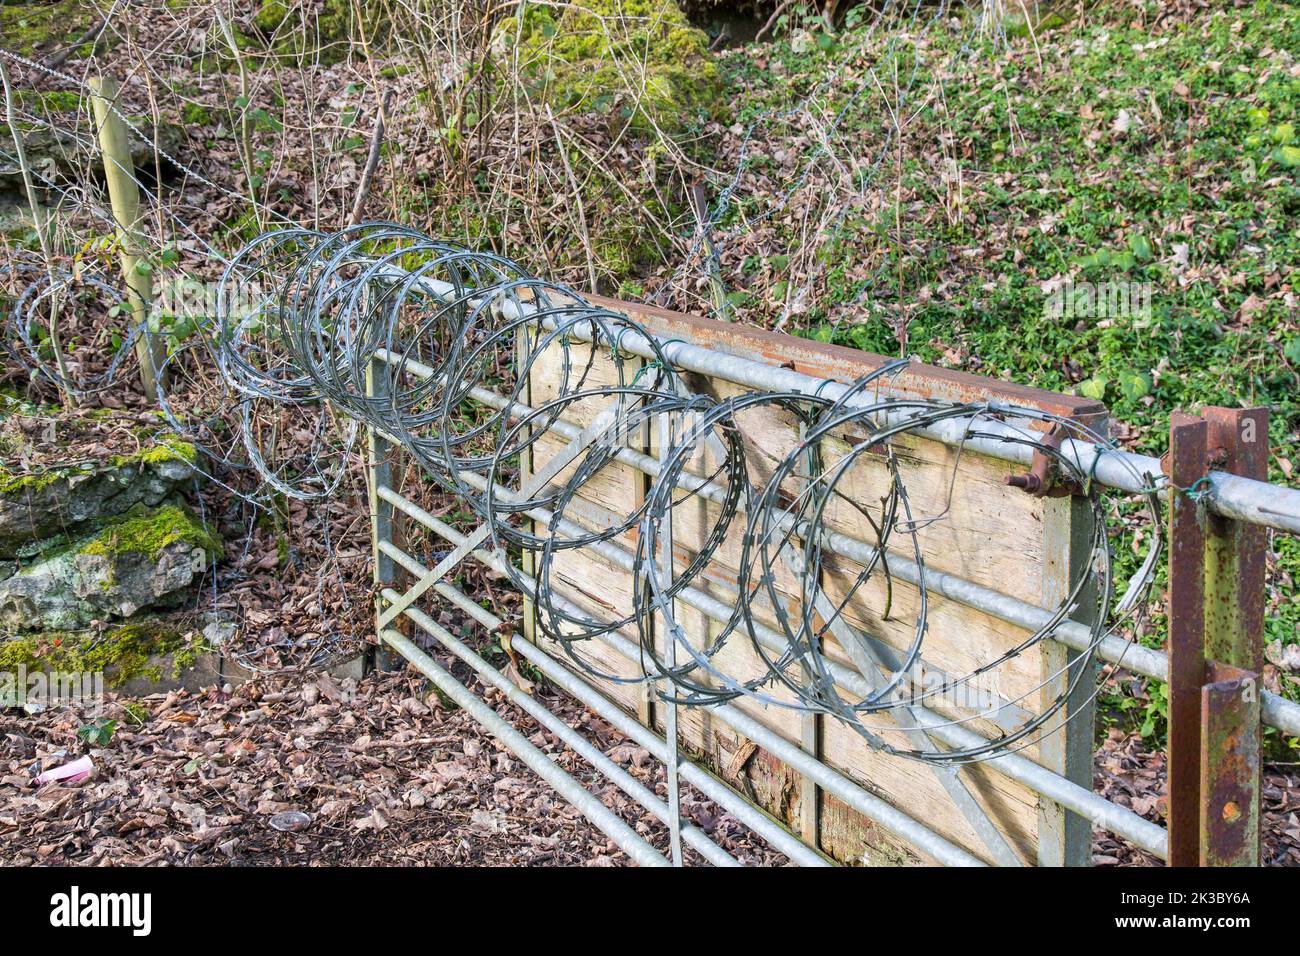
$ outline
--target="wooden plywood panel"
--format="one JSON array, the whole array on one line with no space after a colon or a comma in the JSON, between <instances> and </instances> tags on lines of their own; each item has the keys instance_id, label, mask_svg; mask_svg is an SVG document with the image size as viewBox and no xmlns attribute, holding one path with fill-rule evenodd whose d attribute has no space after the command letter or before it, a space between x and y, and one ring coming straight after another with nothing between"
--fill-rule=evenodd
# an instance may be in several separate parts
<instances>
[{"instance_id":1,"label":"wooden plywood panel","mask_svg":"<svg viewBox=\"0 0 1300 956\"><path fill-rule=\"evenodd\" d=\"M631 573L589 548L557 551L550 564L550 582L556 593L578 605L596 621L611 622L624 618L631 612L633 583ZM646 478L640 471L612 460L585 481L580 494L564 509L564 517L589 530L599 531L621 524L643 504ZM625 709L645 716L643 685L625 682L639 679L643 669L596 638L570 644L568 649L598 672L616 676L621 680L600 682L607 695ZM529 404L537 409L560 395L564 357L561 348L551 346L538 354L528 384ZM585 369L582 387L586 389L620 384L616 363L606 355L597 355L587 369L585 355L574 357ZM565 405L560 420L582 427L589 425L611 402L604 397L593 397ZM531 472L537 472L570 444L570 439L551 432L540 436L531 450ZM542 639L541 646L585 677L591 677L557 642ZM612 540L627 551L635 549L636 533L635 527ZM549 487L556 487L570 480L577 465L576 461L560 471ZM638 640L634 626L622 629L621 635L634 643ZM635 374L636 362L625 365L625 376ZM532 554L528 564L535 569L539 559ZM564 631L575 634L581 629L570 625Z\"/></svg>"},{"instance_id":2,"label":"wooden plywood panel","mask_svg":"<svg viewBox=\"0 0 1300 956\"><path fill-rule=\"evenodd\" d=\"M568 552L555 561L551 579L555 591L576 604L594 620L608 622L621 619L631 605L631 574L588 551ZM639 680L643 670L636 661L631 661L599 639L577 641L564 648L557 642L542 638L539 646L585 677L591 678L591 673L569 657L569 650L596 672L619 678L615 680L598 681L606 695L630 712L635 712L642 698L641 684L624 682ZM629 625L618 633L634 644L638 641L635 629ZM565 626L566 634L579 634L582 628Z\"/></svg>"},{"instance_id":3,"label":"wooden plywood panel","mask_svg":"<svg viewBox=\"0 0 1300 956\"><path fill-rule=\"evenodd\" d=\"M890 535L889 550L912 559L918 544L926 567L949 573L1030 602L1038 602L1042 592L1041 574L1035 570L1042 564L1042 500L1005 485L1004 478L1021 470L1012 464L912 436L898 435L891 443L900 480L906 491L912 526L918 528L914 539L903 523ZM866 508L879 523L882 517L881 503L894 483L883 452L857 452L835 486L839 493L826 508L825 527L874 544L874 532L854 503ZM850 447L843 441L831 440L821 443L827 470L838 468ZM900 512L899 523L908 519Z\"/></svg>"}]
</instances>

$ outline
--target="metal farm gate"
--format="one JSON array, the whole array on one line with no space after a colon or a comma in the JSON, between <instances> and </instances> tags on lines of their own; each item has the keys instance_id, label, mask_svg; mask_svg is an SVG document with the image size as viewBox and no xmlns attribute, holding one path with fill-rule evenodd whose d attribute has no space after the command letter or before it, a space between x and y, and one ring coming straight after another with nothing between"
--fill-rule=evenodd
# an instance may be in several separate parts
<instances>
[{"instance_id":1,"label":"metal farm gate","mask_svg":"<svg viewBox=\"0 0 1300 956\"><path fill-rule=\"evenodd\" d=\"M1165 462L1118 451L1106 441L1107 413L1101 403L573 292L527 278L508 262L434 243L401 229L324 238L280 301L286 313L310 299L317 315L347 305L351 356L341 364L303 335L296 350L343 383L330 400L368 425L379 638L474 717L640 865L681 862L683 843L719 866L737 861L677 813L679 782L685 781L798 864L1087 865L1095 826L1174 864L1257 864L1260 722L1300 735L1300 707L1261 688L1264 526L1300 532L1300 491L1265 485L1266 412L1208 409L1204 418L1176 415ZM1093 700L1103 662L1170 684L1169 830L1092 792ZM435 593L499 636L504 647L666 765L667 798L647 788L421 608ZM1132 583L1112 579L1103 488L1152 509L1166 496L1169 567L1169 655L1122 638L1112 624L1142 601L1163 549L1155 543ZM407 620L669 826L671 850L663 854L418 645ZM474 560L515 582L528 600L522 622L506 622L453 585L452 570ZM470 504L460 530L424 509L401 487L409 458Z\"/></svg>"}]
</instances>

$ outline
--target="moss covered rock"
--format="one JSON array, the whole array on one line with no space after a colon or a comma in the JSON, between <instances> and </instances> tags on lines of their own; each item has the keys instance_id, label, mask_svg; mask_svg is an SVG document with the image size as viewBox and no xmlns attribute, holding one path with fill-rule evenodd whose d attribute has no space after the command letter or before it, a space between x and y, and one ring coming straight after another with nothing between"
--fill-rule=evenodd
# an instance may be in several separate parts
<instances>
[{"instance_id":1,"label":"moss covered rock","mask_svg":"<svg viewBox=\"0 0 1300 956\"><path fill-rule=\"evenodd\" d=\"M316 62L327 63L337 62L347 55L353 38L360 40L363 34L372 45L382 42L388 35L388 20L380 4L355 4L350 0L267 0L256 7L243 33L246 41L268 43L275 53L288 58L306 57ZM360 24L356 22L358 11L365 21Z\"/></svg>"},{"instance_id":2,"label":"moss covered rock","mask_svg":"<svg viewBox=\"0 0 1300 956\"><path fill-rule=\"evenodd\" d=\"M0 45L13 52L25 55L57 48L81 35L98 14L82 0L18 0L8 0L0 6Z\"/></svg>"},{"instance_id":3,"label":"moss covered rock","mask_svg":"<svg viewBox=\"0 0 1300 956\"><path fill-rule=\"evenodd\" d=\"M63 631L19 635L0 641L0 672L17 673L21 667L28 673L103 673L105 689L151 692L156 684L176 680L199 663L212 649L201 634L191 629L183 629L158 618L147 618L102 631Z\"/></svg>"},{"instance_id":4,"label":"moss covered rock","mask_svg":"<svg viewBox=\"0 0 1300 956\"><path fill-rule=\"evenodd\" d=\"M0 559L11 559L22 553L25 546L58 535L78 535L95 522L124 513L137 506L156 507L193 477L196 458L195 446L178 440L163 440L134 454L115 456L99 464L58 467L39 473L23 474L8 472L0 464Z\"/></svg>"},{"instance_id":5,"label":"moss covered rock","mask_svg":"<svg viewBox=\"0 0 1300 956\"><path fill-rule=\"evenodd\" d=\"M642 129L656 127L669 134L724 112L723 81L709 51L706 33L693 27L674 0L580 0L562 10L526 4L497 26L494 43L500 57L518 57L520 71L541 100L555 107L607 114L617 121Z\"/></svg>"},{"instance_id":6,"label":"moss covered rock","mask_svg":"<svg viewBox=\"0 0 1300 956\"><path fill-rule=\"evenodd\" d=\"M43 630L70 630L88 626L95 620L126 619L141 609L171 602L203 573L210 559L221 554L221 544L212 531L184 507L170 505L155 509L140 508L104 523L98 531L56 554L43 559L0 582L0 633Z\"/></svg>"}]
</instances>

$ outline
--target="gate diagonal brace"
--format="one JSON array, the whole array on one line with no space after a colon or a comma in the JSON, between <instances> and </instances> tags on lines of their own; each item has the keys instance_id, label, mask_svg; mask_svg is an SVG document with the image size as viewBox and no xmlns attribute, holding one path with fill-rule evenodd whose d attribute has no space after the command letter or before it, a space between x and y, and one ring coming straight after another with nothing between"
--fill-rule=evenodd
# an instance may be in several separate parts
<instances>
[{"instance_id":1,"label":"gate diagonal brace","mask_svg":"<svg viewBox=\"0 0 1300 956\"><path fill-rule=\"evenodd\" d=\"M607 406L571 441L562 449L520 489L518 496L525 499L540 490L573 461L588 447L607 432L610 426L616 424L625 406L622 396L618 400ZM491 532L491 524L484 523L427 574L421 578L380 616L377 627L381 632L385 628L485 541Z\"/></svg>"}]
</instances>

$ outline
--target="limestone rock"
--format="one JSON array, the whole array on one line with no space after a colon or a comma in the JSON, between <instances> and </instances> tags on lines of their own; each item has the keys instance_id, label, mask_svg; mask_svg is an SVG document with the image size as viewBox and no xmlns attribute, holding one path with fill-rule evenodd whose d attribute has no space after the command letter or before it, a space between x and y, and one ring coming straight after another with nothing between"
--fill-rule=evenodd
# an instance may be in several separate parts
<instances>
[{"instance_id":1,"label":"limestone rock","mask_svg":"<svg viewBox=\"0 0 1300 956\"><path fill-rule=\"evenodd\" d=\"M69 122L69 129L20 123L18 127L23 139L25 153L38 186L46 182L66 183L84 178L88 170L102 170L102 159L86 138L71 131L77 125L75 119ZM152 174L155 169L154 131L152 120L138 117L128 117L141 134L129 133L129 147L133 165L147 174ZM12 153L12 133L0 114L0 141L9 147L0 157L0 191L24 192L22 171ZM163 122L158 129L156 144L164 152L176 157L185 141L185 132L179 124Z\"/></svg>"},{"instance_id":2,"label":"limestone rock","mask_svg":"<svg viewBox=\"0 0 1300 956\"><path fill-rule=\"evenodd\" d=\"M155 508L193 476L194 447L177 443L155 447L135 455L113 459L98 467L82 466L51 470L40 474L15 476L0 471L0 561L21 555L24 545L60 534L76 533L93 521L118 515L140 505Z\"/></svg>"},{"instance_id":3,"label":"limestone rock","mask_svg":"<svg viewBox=\"0 0 1300 956\"><path fill-rule=\"evenodd\" d=\"M220 661L200 633L184 621L149 616L110 628L24 634L0 641L0 674L90 675L102 674L103 688L121 693L143 695L179 686L195 689L221 682Z\"/></svg>"},{"instance_id":4,"label":"limestone rock","mask_svg":"<svg viewBox=\"0 0 1300 956\"><path fill-rule=\"evenodd\" d=\"M210 530L184 507L167 506L153 510L140 509L104 525L98 532L0 582L0 633L12 634L32 630L70 630L88 626L93 621L129 617L141 609L166 603L184 591L203 571L213 556L220 554L221 546Z\"/></svg>"}]
</instances>

